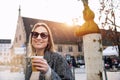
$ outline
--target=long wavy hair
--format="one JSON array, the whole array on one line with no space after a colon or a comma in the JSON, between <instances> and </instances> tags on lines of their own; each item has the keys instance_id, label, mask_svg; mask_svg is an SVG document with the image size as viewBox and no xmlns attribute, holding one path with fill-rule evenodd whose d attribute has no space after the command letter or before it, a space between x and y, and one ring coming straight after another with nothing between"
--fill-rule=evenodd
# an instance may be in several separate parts
<instances>
[{"instance_id":1,"label":"long wavy hair","mask_svg":"<svg viewBox=\"0 0 120 80\"><path fill-rule=\"evenodd\" d=\"M53 37L50 29L47 24L42 22L37 22L39 23L36 23L33 27L31 31L32 32L38 27L43 26L41 27L45 27L48 32L49 36L48 39L48 43L45 49L45 51L48 51L55 52L54 46ZM31 37L32 39L31 32L29 38L28 50L29 56L35 55L36 54L36 50L35 49L32 45L32 41Z\"/></svg>"}]
</instances>

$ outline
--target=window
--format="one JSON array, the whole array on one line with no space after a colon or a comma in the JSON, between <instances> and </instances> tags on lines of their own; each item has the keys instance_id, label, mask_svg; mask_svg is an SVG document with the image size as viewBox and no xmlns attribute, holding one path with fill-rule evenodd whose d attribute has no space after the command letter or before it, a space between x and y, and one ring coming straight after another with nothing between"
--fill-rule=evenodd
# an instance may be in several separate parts
<instances>
[{"instance_id":1,"label":"window","mask_svg":"<svg viewBox=\"0 0 120 80\"><path fill-rule=\"evenodd\" d=\"M17 42L17 36L16 38L16 44Z\"/></svg>"},{"instance_id":2,"label":"window","mask_svg":"<svg viewBox=\"0 0 120 80\"><path fill-rule=\"evenodd\" d=\"M78 44L78 52L82 51L82 46L80 42Z\"/></svg>"},{"instance_id":3,"label":"window","mask_svg":"<svg viewBox=\"0 0 120 80\"><path fill-rule=\"evenodd\" d=\"M62 52L62 46L58 46L58 52Z\"/></svg>"},{"instance_id":4,"label":"window","mask_svg":"<svg viewBox=\"0 0 120 80\"><path fill-rule=\"evenodd\" d=\"M19 40L21 40L21 35L19 35Z\"/></svg>"},{"instance_id":5,"label":"window","mask_svg":"<svg viewBox=\"0 0 120 80\"><path fill-rule=\"evenodd\" d=\"M73 52L73 49L71 45L69 48L69 52Z\"/></svg>"}]
</instances>

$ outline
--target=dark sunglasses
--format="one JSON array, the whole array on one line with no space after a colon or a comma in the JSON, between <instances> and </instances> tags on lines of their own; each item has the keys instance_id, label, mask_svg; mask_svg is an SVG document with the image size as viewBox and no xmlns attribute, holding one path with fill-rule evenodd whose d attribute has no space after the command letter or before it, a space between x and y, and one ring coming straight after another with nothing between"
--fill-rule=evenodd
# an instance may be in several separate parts
<instances>
[{"instance_id":1,"label":"dark sunglasses","mask_svg":"<svg viewBox=\"0 0 120 80\"><path fill-rule=\"evenodd\" d=\"M40 34L40 36L42 39L46 39L48 37L48 33L44 32L40 33L36 32L31 32L32 38L37 38Z\"/></svg>"}]
</instances>

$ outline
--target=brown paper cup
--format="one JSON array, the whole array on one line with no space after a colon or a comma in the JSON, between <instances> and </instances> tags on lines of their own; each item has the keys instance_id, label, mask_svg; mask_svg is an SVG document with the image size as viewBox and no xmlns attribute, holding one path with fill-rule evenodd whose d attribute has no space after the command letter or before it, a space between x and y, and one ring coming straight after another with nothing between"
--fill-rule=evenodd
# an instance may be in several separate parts
<instances>
[{"instance_id":1,"label":"brown paper cup","mask_svg":"<svg viewBox=\"0 0 120 80\"><path fill-rule=\"evenodd\" d=\"M31 60L35 59L36 58L43 58L43 56L31 56ZM37 70L32 64L32 70L33 72L37 72Z\"/></svg>"}]
</instances>

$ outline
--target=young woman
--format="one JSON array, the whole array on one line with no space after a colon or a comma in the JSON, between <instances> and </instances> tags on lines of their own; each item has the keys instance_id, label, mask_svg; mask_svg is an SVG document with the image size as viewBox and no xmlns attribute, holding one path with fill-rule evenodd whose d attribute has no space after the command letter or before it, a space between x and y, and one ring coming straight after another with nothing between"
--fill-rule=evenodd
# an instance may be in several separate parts
<instances>
[{"instance_id":1,"label":"young woman","mask_svg":"<svg viewBox=\"0 0 120 80\"><path fill-rule=\"evenodd\" d=\"M74 80L73 76L72 78L72 73L70 68L66 60L67 59L65 59L59 54L54 50L54 44L52 35L50 30L48 26L46 25L48 24L42 23L36 23L33 28L30 35L29 44L30 47L29 47L31 54L30 52L30 56L36 55L37 56L42 56L45 58L34 60L32 63L34 64L30 64L30 65L27 69L27 73L25 74L27 74L25 78L25 80L30 80L30 77L31 79L33 73L32 70L31 65L35 66L36 69L40 72L38 78L39 76L39 80Z\"/></svg>"}]
</instances>

